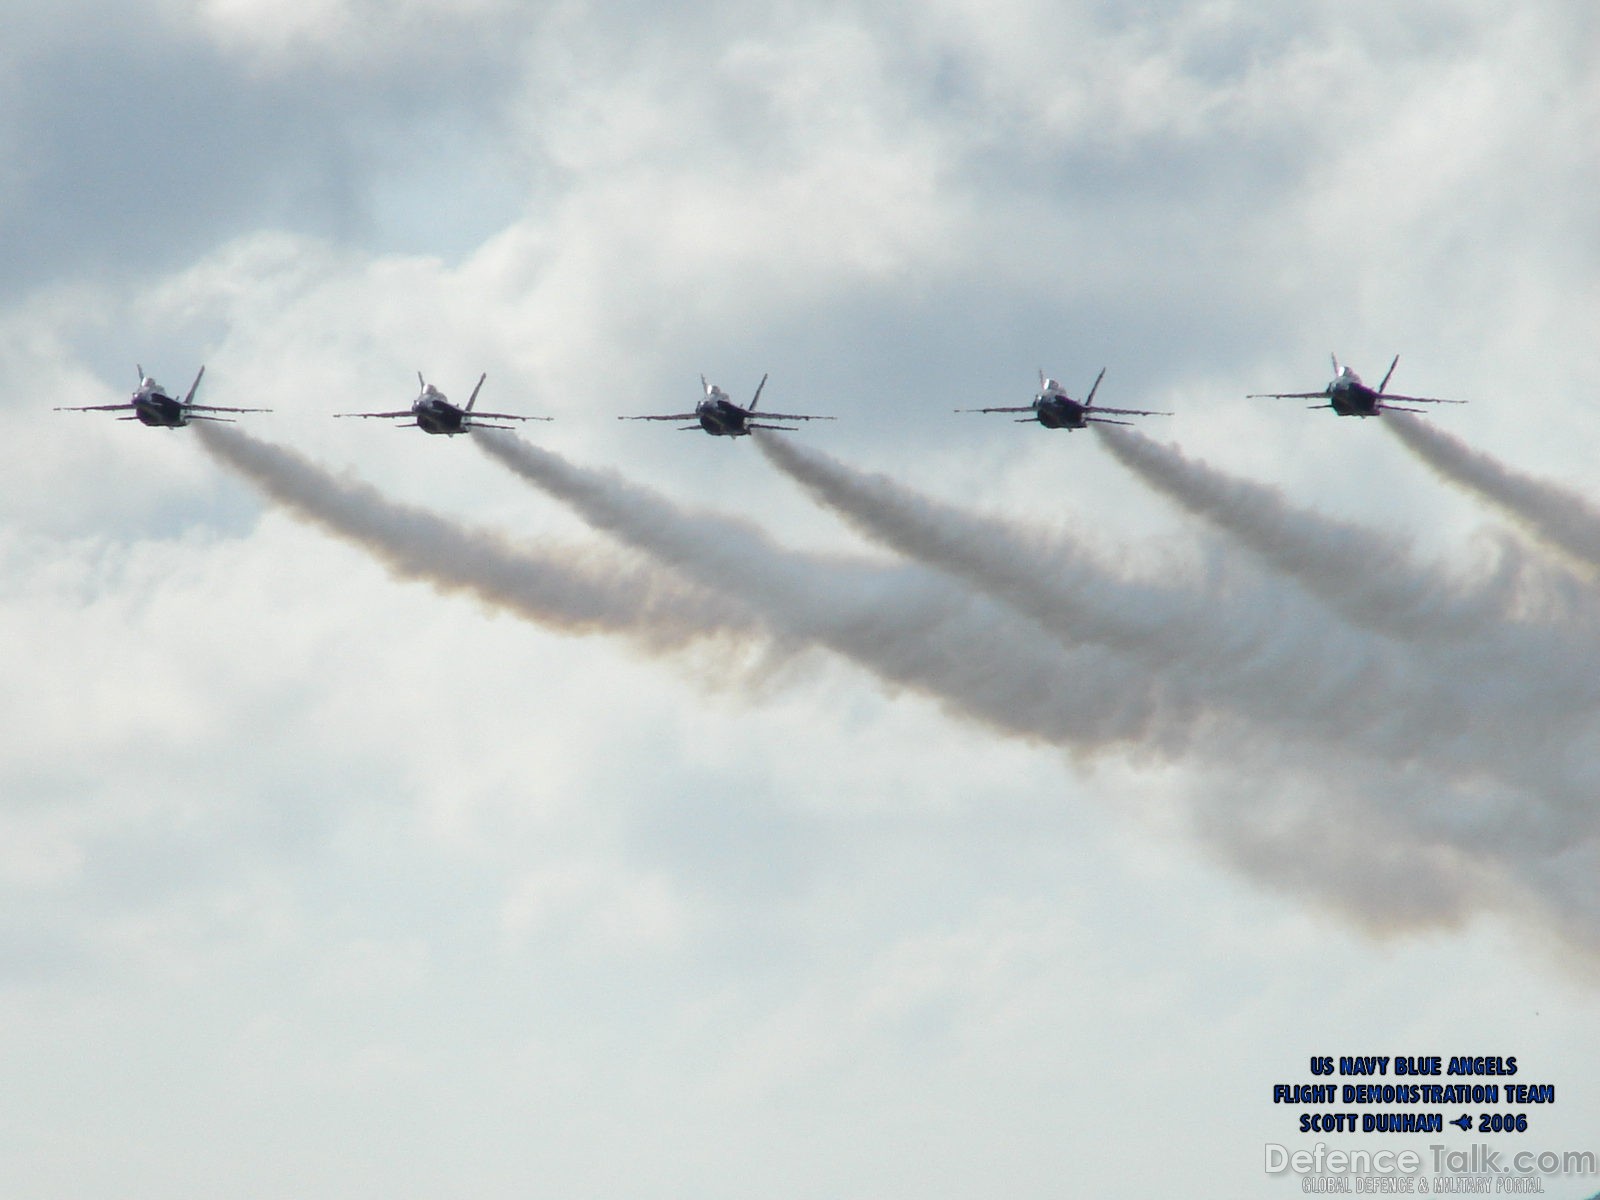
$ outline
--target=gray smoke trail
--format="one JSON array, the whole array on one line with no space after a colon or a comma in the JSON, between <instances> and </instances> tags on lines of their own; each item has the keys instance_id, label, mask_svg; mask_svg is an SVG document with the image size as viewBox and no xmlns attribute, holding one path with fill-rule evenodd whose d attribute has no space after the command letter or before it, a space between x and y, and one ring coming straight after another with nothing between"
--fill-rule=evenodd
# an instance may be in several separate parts
<instances>
[{"instance_id":1,"label":"gray smoke trail","mask_svg":"<svg viewBox=\"0 0 1600 1200\"><path fill-rule=\"evenodd\" d=\"M1212 595L1200 584L1161 588L1122 579L1089 559L1066 535L1029 536L1007 522L980 517L916 494L881 476L863 477L825 455L779 439L758 439L768 459L868 535L939 570L950 572L1069 642L1102 641L1167 680L1195 703L1225 708L1253 722L1304 741L1335 744L1400 767L1421 760L1448 778L1494 777L1529 791L1542 803L1553 787L1575 812L1586 813L1594 772L1585 770L1577 781L1555 772L1543 746L1529 761L1526 733L1509 727L1507 711L1497 703L1479 704L1504 690L1492 677L1441 690L1434 658L1420 659L1401 645L1331 623L1317 610L1287 602L1282 588L1273 596L1237 589ZM1569 834L1571 821L1529 825L1528 803L1482 813L1478 840L1543 838L1548 847Z\"/></svg>"},{"instance_id":2,"label":"gray smoke trail","mask_svg":"<svg viewBox=\"0 0 1600 1200\"><path fill-rule=\"evenodd\" d=\"M1195 734L1196 713L1170 696L1158 680L1131 674L1111 655L1097 648L1065 649L966 590L919 569L797 554L779 548L746 521L703 513L681 514L671 502L612 473L584 469L511 435L476 438L476 445L518 475L574 507L590 524L651 555L698 583L736 597L762 613L780 638L827 647L891 684L912 688L1002 732L1093 753L1105 747L1187 743Z\"/></svg>"},{"instance_id":3,"label":"gray smoke trail","mask_svg":"<svg viewBox=\"0 0 1600 1200\"><path fill-rule=\"evenodd\" d=\"M1096 425L1102 441L1113 455L1151 486L1230 533L1276 570L1297 580L1350 621L1408 641L1477 638L1485 629L1511 619L1525 601L1527 588L1538 585L1537 566L1504 544L1495 572L1473 579L1451 579L1441 570L1418 567L1406 542L1347 522L1336 521L1288 504L1277 489L1228 475L1131 430Z\"/></svg>"},{"instance_id":4,"label":"gray smoke trail","mask_svg":"<svg viewBox=\"0 0 1600 1200\"><path fill-rule=\"evenodd\" d=\"M690 589L655 568L627 566L581 550L550 551L513 543L493 532L469 529L422 509L393 503L364 482L332 475L299 454L221 425L196 425L201 444L222 464L239 472L292 513L362 547L402 579L426 581L440 590L466 592L489 604L568 633L625 633L654 650L674 649L710 635L755 636L759 623L745 610L721 597Z\"/></svg>"},{"instance_id":5,"label":"gray smoke trail","mask_svg":"<svg viewBox=\"0 0 1600 1200\"><path fill-rule=\"evenodd\" d=\"M1512 470L1490 455L1472 449L1459 439L1402 413L1385 418L1384 425L1412 452L1446 481L1490 502L1547 545L1564 552L1586 568L1600 568L1600 512L1586 498L1570 489Z\"/></svg>"},{"instance_id":6,"label":"gray smoke trail","mask_svg":"<svg viewBox=\"0 0 1600 1200\"><path fill-rule=\"evenodd\" d=\"M1326 744L1285 747L1273 731L1169 705L1158 675L1111 658L1041 643L1032 623L1003 615L922 571L870 572L781 550L745 522L677 510L670 502L611 473L586 470L509 435L477 442L491 456L578 511L590 524L658 557L704 585L731 592L760 610L791 636L819 641L884 678L938 696L954 711L1009 733L1085 749L1121 744L1172 759L1189 756L1225 765L1231 784L1197 798L1186 817L1197 834L1260 879L1331 902L1371 926L1391 929L1458 921L1474 909L1534 909L1569 937L1580 938L1600 908L1587 884L1568 886L1518 876L1517 866L1544 861L1505 832L1486 838L1483 828L1523 801L1490 784L1473 782L1443 788L1420 763L1398 772L1352 756L1333 731ZM1106 700L1132 698L1107 721ZM1188 735L1163 738L1175 728Z\"/></svg>"},{"instance_id":7,"label":"gray smoke trail","mask_svg":"<svg viewBox=\"0 0 1600 1200\"><path fill-rule=\"evenodd\" d=\"M1045 537L999 519L982 517L914 492L881 475L864 476L824 454L786 439L757 438L767 459L864 534L906 556L953 575L1035 621L1068 643L1099 642L1179 681L1211 703L1226 702L1256 719L1309 723L1319 738L1330 711L1349 711L1355 698L1375 691L1392 694L1405 686L1394 655L1378 657L1369 641L1322 628L1310 637L1298 636L1308 614L1286 612L1286 593L1244 589L1230 581L1214 588L1193 580L1160 586L1127 577L1096 561L1066 533ZM1264 610L1259 619L1243 619L1249 610Z\"/></svg>"},{"instance_id":8,"label":"gray smoke trail","mask_svg":"<svg viewBox=\"0 0 1600 1200\"><path fill-rule=\"evenodd\" d=\"M1103 444L1142 478L1190 510L1220 526L1348 619L1381 632L1426 664L1430 691L1398 703L1374 694L1371 707L1417 748L1419 759L1477 764L1485 776L1515 783L1538 802L1512 810L1510 818L1528 823L1526 836L1545 846L1592 836L1600 815L1592 802L1600 786L1600 680L1588 666L1599 643L1592 605L1547 604L1537 619L1518 619L1519 600L1565 582L1536 561L1518 557L1510 588L1505 577L1489 583L1457 580L1415 564L1402 542L1292 507L1277 490L1232 477L1130 431L1102 431Z\"/></svg>"}]
</instances>

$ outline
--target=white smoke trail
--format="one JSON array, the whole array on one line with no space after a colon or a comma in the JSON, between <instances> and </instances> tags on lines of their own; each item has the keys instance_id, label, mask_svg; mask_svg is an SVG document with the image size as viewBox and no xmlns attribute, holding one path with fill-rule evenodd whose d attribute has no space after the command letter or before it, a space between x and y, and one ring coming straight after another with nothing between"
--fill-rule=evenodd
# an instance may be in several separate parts
<instances>
[{"instance_id":1,"label":"white smoke trail","mask_svg":"<svg viewBox=\"0 0 1600 1200\"><path fill-rule=\"evenodd\" d=\"M1493 678L1473 680L1470 687L1440 687L1435 658L1420 658L1402 645L1336 624L1306 602L1290 603L1283 589L1265 595L1237 587L1215 594L1193 579L1165 589L1125 580L1094 562L1063 533L1046 540L1000 520L982 518L909 491L881 476L864 477L819 452L771 437L760 441L767 458L803 485L813 497L844 515L862 532L937 569L952 573L1067 641L1102 640L1167 680L1195 703L1220 707L1301 742L1330 743L1402 767L1421 760L1450 779L1498 778L1533 794L1514 810L1483 811L1480 840L1543 838L1551 846L1570 834L1572 819L1529 823L1528 804L1544 804L1554 788L1570 813L1586 814L1595 774L1587 769L1575 780L1557 772L1543 747L1529 761L1527 735L1511 727L1506 710L1491 701L1502 689ZM1476 650L1460 666L1466 679Z\"/></svg>"},{"instance_id":2,"label":"white smoke trail","mask_svg":"<svg viewBox=\"0 0 1600 1200\"><path fill-rule=\"evenodd\" d=\"M1406 686L1394 655L1379 657L1370 641L1323 627L1309 637L1299 636L1308 613L1284 611L1293 599L1281 589L1246 588L1231 580L1214 583L1193 579L1160 586L1116 573L1064 533L1045 536L1000 519L983 517L914 492L881 475L864 476L824 454L787 439L757 438L766 458L861 532L904 555L951 574L1032 619L1064 641L1101 643L1177 680L1212 703L1228 703L1256 719L1270 718L1283 725L1308 722L1319 737L1329 712L1350 709L1357 697L1377 691L1392 694Z\"/></svg>"},{"instance_id":3,"label":"white smoke trail","mask_svg":"<svg viewBox=\"0 0 1600 1200\"><path fill-rule=\"evenodd\" d=\"M1384 424L1407 448L1446 481L1490 502L1547 545L1561 551L1588 569L1600 568L1600 513L1587 498L1572 490L1510 469L1494 457L1470 448L1459 439L1402 413L1385 418Z\"/></svg>"},{"instance_id":4,"label":"white smoke trail","mask_svg":"<svg viewBox=\"0 0 1600 1200\"><path fill-rule=\"evenodd\" d=\"M1264 880L1330 901L1376 929L1458 921L1473 909L1534 910L1569 937L1586 938L1600 909L1592 885L1551 877L1549 838L1522 835L1526 797L1478 779L1443 786L1420 757L1401 771L1352 756L1334 720L1321 744L1288 744L1270 728L1172 704L1158 672L1114 657L1042 644L1033 622L1005 616L922 572L862 573L861 567L782 551L745 522L679 510L668 501L609 472L588 471L514 437L499 435L477 443L491 456L578 511L586 520L709 586L739 596L793 636L817 640L885 678L941 697L951 709L1009 733L1090 749L1120 744L1172 759L1226 765L1229 784L1194 798L1187 818L1192 828L1228 858ZM1114 696L1132 699L1110 722L1094 703ZM1517 869L1530 866L1541 873L1527 879ZM1592 860L1592 842L1575 852ZM1077 673L1083 663L1094 663L1093 675Z\"/></svg>"},{"instance_id":5,"label":"white smoke trail","mask_svg":"<svg viewBox=\"0 0 1600 1200\"><path fill-rule=\"evenodd\" d=\"M1276 739L1187 705L1152 671L1129 668L1109 652L1056 650L1036 628L920 571L789 555L747 525L704 516L688 519L654 496L612 477L583 472L509 437L479 445L574 503L586 516L713 588L705 591L586 553L537 551L387 500L364 484L331 476L296 454L222 427L201 430L204 446L297 514L363 546L399 576L465 592L556 629L627 634L655 651L723 632L746 646L764 629L782 645L821 644L843 653L886 680L934 695L955 713L1004 732L1088 752L1109 747L1191 763L1233 763L1232 784L1193 796L1187 821L1219 854L1265 882L1334 904L1367 925L1387 929L1457 921L1485 903L1481 885L1497 880L1492 906L1544 905L1547 922L1571 934L1574 894L1592 877L1581 845L1562 877L1564 888L1507 877L1506 860L1476 846L1483 815L1504 812L1505 802L1493 792L1436 794L1436 783L1345 759L1343 747L1299 747L1275 763ZM1316 779L1340 779L1336 790L1316 785Z\"/></svg>"},{"instance_id":6,"label":"white smoke trail","mask_svg":"<svg viewBox=\"0 0 1600 1200\"><path fill-rule=\"evenodd\" d=\"M732 595L763 614L780 638L822 645L894 685L913 688L1003 732L1092 753L1118 743L1126 748L1189 742L1197 714L1151 677L1131 673L1112 655L1098 648L1067 649L965 589L919 569L802 555L781 549L746 521L704 513L683 514L666 498L630 483L615 473L587 470L511 435L478 437L477 445L512 471L575 508L590 524L653 556L701 585Z\"/></svg>"},{"instance_id":7,"label":"white smoke trail","mask_svg":"<svg viewBox=\"0 0 1600 1200\"><path fill-rule=\"evenodd\" d=\"M1131 430L1095 425L1103 443L1115 457L1148 484L1192 512L1228 531L1272 568L1296 580L1350 621L1408 641L1477 638L1484 630L1512 619L1524 604L1527 590L1540 584L1539 567L1509 545L1502 545L1495 571L1474 577L1452 578L1442 569L1418 566L1405 540L1288 505L1279 490L1226 474Z\"/></svg>"},{"instance_id":8,"label":"white smoke trail","mask_svg":"<svg viewBox=\"0 0 1600 1200\"><path fill-rule=\"evenodd\" d=\"M709 636L755 637L760 624L748 611L723 597L688 588L656 568L626 565L589 551L544 549L516 544L493 532L471 529L427 511L388 500L368 484L331 474L299 454L221 425L196 425L202 446L224 465L239 472L292 513L362 547L400 578L425 581L442 590L468 592L482 601L566 633L622 633L657 651L670 650Z\"/></svg>"},{"instance_id":9,"label":"white smoke trail","mask_svg":"<svg viewBox=\"0 0 1600 1200\"><path fill-rule=\"evenodd\" d=\"M1500 776L1531 784L1560 811L1561 827L1591 827L1596 818L1592 798L1600 787L1600 679L1588 666L1600 644L1595 605L1566 591L1569 577L1506 543L1503 551L1514 567L1487 581L1422 567L1398 540L1290 506L1277 490L1237 479L1138 434L1117 430L1102 433L1103 443L1139 476L1196 514L1218 525L1349 620L1382 633L1427 664L1433 699L1386 710L1386 716L1422 747L1473 742L1481 759L1498 763Z\"/></svg>"}]
</instances>

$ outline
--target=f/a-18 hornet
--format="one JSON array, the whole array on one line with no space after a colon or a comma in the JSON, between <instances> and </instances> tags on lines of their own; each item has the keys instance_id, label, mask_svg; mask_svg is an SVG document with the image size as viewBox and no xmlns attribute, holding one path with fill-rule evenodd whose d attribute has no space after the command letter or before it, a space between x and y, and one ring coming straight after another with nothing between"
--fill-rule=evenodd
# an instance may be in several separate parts
<instances>
[{"instance_id":1,"label":"f/a-18 hornet","mask_svg":"<svg viewBox=\"0 0 1600 1200\"><path fill-rule=\"evenodd\" d=\"M410 409L384 412L336 413L336 417L389 418L415 418L398 428L418 427L430 434L453 435L469 432L473 429L510 429L514 426L489 424L489 421L553 420L549 417L499 413L475 412L474 407L480 390L486 378L486 373L481 375L466 405L462 407L449 402L446 396L426 381L419 370L418 377L421 390Z\"/></svg>"},{"instance_id":2,"label":"f/a-18 hornet","mask_svg":"<svg viewBox=\"0 0 1600 1200\"><path fill-rule=\"evenodd\" d=\"M131 410L129 415L117 418L126 421L136 420L152 427L178 428L194 420L231 421L235 418L210 415L218 413L255 413L272 411L268 409L225 407L195 404L193 400L205 369L203 365L182 401L167 394L155 380L145 374L141 365L136 365L140 378L139 388L126 403L68 407L59 407L54 411L118 411Z\"/></svg>"},{"instance_id":3,"label":"f/a-18 hornet","mask_svg":"<svg viewBox=\"0 0 1600 1200\"><path fill-rule=\"evenodd\" d=\"M1117 416L1152 415L1173 415L1166 412L1094 407L1095 394L1106 371L1102 368L1085 399L1081 402L1071 398L1055 379L1046 377L1040 370L1040 392L1029 406L958 409L957 412L1004 413L1030 413L1027 417L1018 418L1019 423L1037 421L1048 429L1081 429L1092 423L1130 425L1134 423L1114 419L1106 414Z\"/></svg>"},{"instance_id":4,"label":"f/a-18 hornet","mask_svg":"<svg viewBox=\"0 0 1600 1200\"><path fill-rule=\"evenodd\" d=\"M1387 393L1385 389L1398 363L1399 354L1395 356L1388 371L1376 389L1367 386L1349 366L1341 366L1335 354L1331 360L1335 376L1321 392L1253 394L1246 398L1305 398L1326 400L1324 404L1308 406L1313 409L1331 408L1339 416L1377 417L1384 410L1423 412L1427 410L1407 407L1390 401L1401 401L1407 404L1464 404L1468 401L1409 396Z\"/></svg>"},{"instance_id":5,"label":"f/a-18 hornet","mask_svg":"<svg viewBox=\"0 0 1600 1200\"><path fill-rule=\"evenodd\" d=\"M748 435L754 429L786 431L797 431L795 427L770 423L777 421L833 420L832 416L819 416L765 412L757 414L756 409L768 375L764 374L748 407L737 406L720 387L707 383L704 374L700 376L705 396L691 413L618 417L623 420L675 421L692 421L697 423L680 426L681 431L702 430L710 435L735 437Z\"/></svg>"}]
</instances>

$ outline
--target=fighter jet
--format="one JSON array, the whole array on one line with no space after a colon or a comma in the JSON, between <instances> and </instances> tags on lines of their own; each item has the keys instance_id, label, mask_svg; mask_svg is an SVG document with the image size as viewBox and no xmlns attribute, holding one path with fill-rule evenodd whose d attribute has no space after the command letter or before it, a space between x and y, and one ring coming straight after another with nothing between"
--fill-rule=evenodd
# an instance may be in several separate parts
<instances>
[{"instance_id":1,"label":"fighter jet","mask_svg":"<svg viewBox=\"0 0 1600 1200\"><path fill-rule=\"evenodd\" d=\"M136 365L140 378L139 388L126 403L70 407L58 407L54 411L116 411L131 410L130 415L117 418L126 421L137 420L151 427L178 428L195 420L230 421L234 418L209 415L216 413L258 413L272 410L253 408L235 408L194 404L193 400L205 369L203 365L186 395L181 401L165 393L158 383L143 372L142 365Z\"/></svg>"},{"instance_id":2,"label":"fighter jet","mask_svg":"<svg viewBox=\"0 0 1600 1200\"><path fill-rule=\"evenodd\" d=\"M1419 413L1427 410L1389 403L1396 400L1411 404L1463 404L1467 401L1388 394L1385 389L1397 365L1399 356L1395 356L1388 371L1376 389L1367 386L1352 369L1339 363L1334 354L1331 358L1335 377L1321 392L1252 394L1246 398L1303 398L1324 399L1328 403L1308 406L1313 409L1331 408L1339 416L1378 417L1384 409Z\"/></svg>"},{"instance_id":3,"label":"fighter jet","mask_svg":"<svg viewBox=\"0 0 1600 1200\"><path fill-rule=\"evenodd\" d=\"M488 421L510 421L553 420L549 417L496 413L474 412L475 403L487 374L482 374L465 406L461 407L449 402L446 396L426 381L419 370L420 392L410 409L384 412L336 413L336 417L387 418L415 418L398 428L418 427L427 433L452 436L476 429L512 429L514 426L489 424Z\"/></svg>"},{"instance_id":4,"label":"fighter jet","mask_svg":"<svg viewBox=\"0 0 1600 1200\"><path fill-rule=\"evenodd\" d=\"M748 435L754 429L785 431L797 431L796 427L770 423L776 421L799 420L833 420L832 416L818 416L764 412L758 415L763 419L758 421L756 409L768 375L764 374L748 407L737 406L720 387L708 383L702 373L701 378L704 397L690 413L618 417L625 420L674 421L692 421L697 423L679 427L683 431L702 430L710 435L735 437Z\"/></svg>"},{"instance_id":5,"label":"fighter jet","mask_svg":"<svg viewBox=\"0 0 1600 1200\"><path fill-rule=\"evenodd\" d=\"M1030 405L1018 407L994 407L954 410L960 412L999 413L1031 413L1028 417L1018 418L1018 423L1037 422L1049 429L1082 429L1091 423L1134 424L1128 421L1116 420L1103 414L1119 416L1146 415L1173 415L1167 412L1093 407L1095 395L1106 371L1102 368L1086 398L1081 402L1071 398L1055 379L1046 377L1040 369L1040 392Z\"/></svg>"}]
</instances>

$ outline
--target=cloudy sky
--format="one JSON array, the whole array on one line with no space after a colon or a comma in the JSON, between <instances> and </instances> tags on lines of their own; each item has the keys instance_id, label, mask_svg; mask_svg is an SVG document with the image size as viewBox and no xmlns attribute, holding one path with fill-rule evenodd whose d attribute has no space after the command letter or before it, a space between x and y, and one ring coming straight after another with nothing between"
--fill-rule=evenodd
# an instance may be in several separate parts
<instances>
[{"instance_id":1,"label":"cloudy sky","mask_svg":"<svg viewBox=\"0 0 1600 1200\"><path fill-rule=\"evenodd\" d=\"M1560 1097L1513 1148L1597 1150L1600 915L1592 577L1432 471L1386 427L1245 394L1321 387L1330 353L1408 393L1470 399L1434 421L1515 472L1578 493L1591 481L1600 357L1600 14L1584 3L971 0L807 6L519 4L509 0L1 0L0 359L10 383L0 409L0 1157L11 1196L1120 1196L1297 1194L1262 1172L1263 1144L1312 1145L1270 1093L1321 1054L1510 1055ZM796 444L1030 571L988 591L822 505L762 447L614 417L692 408L702 372L741 399L769 372L764 406L836 415ZM556 418L525 430L543 456L327 416L409 404L418 370L458 399L487 371L482 404ZM175 390L206 364L202 401L275 409L237 428L260 445L50 410L125 399L140 365ZM1155 445L950 411L1030 401L1042 367L1079 395L1104 366L1103 404L1173 411L1140 426ZM331 534L239 466L252 452L385 525L401 549ZM530 597L528 579L562 580L579 611L558 617ZM1591 1195L1588 1179L1549 1181L1552 1195ZM1384 1149L1440 1139L1329 1139ZM1214 482L1233 507L1197 515Z\"/></svg>"}]
</instances>

